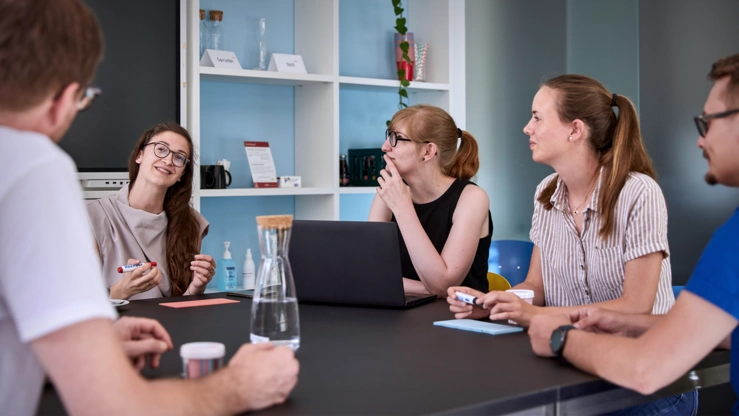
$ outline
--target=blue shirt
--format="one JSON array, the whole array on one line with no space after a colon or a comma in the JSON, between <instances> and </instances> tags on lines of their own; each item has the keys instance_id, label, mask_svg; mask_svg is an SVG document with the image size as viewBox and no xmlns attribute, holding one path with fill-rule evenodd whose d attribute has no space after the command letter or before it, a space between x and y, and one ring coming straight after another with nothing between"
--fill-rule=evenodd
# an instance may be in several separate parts
<instances>
[{"instance_id":1,"label":"blue shirt","mask_svg":"<svg viewBox=\"0 0 739 416\"><path fill-rule=\"evenodd\" d=\"M705 249L685 289L705 299L739 320L739 208L727 222L714 232L712 238ZM739 326L732 331L731 346L731 383L735 392L739 395ZM739 402L734 405L732 411L733 415L739 415Z\"/></svg>"}]
</instances>

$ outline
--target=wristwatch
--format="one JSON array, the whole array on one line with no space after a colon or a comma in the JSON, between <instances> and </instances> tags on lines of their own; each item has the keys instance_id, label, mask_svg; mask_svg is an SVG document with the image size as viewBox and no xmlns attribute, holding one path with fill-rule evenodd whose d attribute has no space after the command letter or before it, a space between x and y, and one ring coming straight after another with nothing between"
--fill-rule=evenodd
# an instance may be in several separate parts
<instances>
[{"instance_id":1,"label":"wristwatch","mask_svg":"<svg viewBox=\"0 0 739 416\"><path fill-rule=\"evenodd\" d=\"M557 357L562 357L563 352L566 341L567 333L570 329L571 330L576 328L572 325L563 325L554 330L550 338L550 347L553 354Z\"/></svg>"}]
</instances>

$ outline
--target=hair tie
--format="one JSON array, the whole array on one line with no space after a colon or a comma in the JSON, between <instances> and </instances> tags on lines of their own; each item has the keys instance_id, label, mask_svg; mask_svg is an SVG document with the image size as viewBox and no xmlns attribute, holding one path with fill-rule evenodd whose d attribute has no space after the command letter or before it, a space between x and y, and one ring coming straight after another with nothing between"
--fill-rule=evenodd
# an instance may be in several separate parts
<instances>
[{"instance_id":1,"label":"hair tie","mask_svg":"<svg viewBox=\"0 0 739 416\"><path fill-rule=\"evenodd\" d=\"M457 128L458 138L461 138L463 134L463 131L459 128Z\"/></svg>"},{"instance_id":2,"label":"hair tie","mask_svg":"<svg viewBox=\"0 0 739 416\"><path fill-rule=\"evenodd\" d=\"M617 107L617 102L616 102L618 94L614 94L616 93L612 94L612 98L611 107Z\"/></svg>"}]
</instances>

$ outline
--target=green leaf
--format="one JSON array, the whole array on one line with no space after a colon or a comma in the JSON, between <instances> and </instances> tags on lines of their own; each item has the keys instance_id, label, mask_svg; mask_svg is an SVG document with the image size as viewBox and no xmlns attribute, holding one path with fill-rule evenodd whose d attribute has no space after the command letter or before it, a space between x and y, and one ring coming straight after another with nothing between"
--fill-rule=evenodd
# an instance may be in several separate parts
<instances>
[{"instance_id":1,"label":"green leaf","mask_svg":"<svg viewBox=\"0 0 739 416\"><path fill-rule=\"evenodd\" d=\"M401 0L390 0L392 1L392 5L395 7L396 7L400 6L401 2Z\"/></svg>"},{"instance_id":2,"label":"green leaf","mask_svg":"<svg viewBox=\"0 0 739 416\"><path fill-rule=\"evenodd\" d=\"M407 79L403 78L402 78L400 82L403 87L408 87L410 86L410 82Z\"/></svg>"},{"instance_id":3,"label":"green leaf","mask_svg":"<svg viewBox=\"0 0 739 416\"><path fill-rule=\"evenodd\" d=\"M399 70L398 69L397 74L399 79L404 79L405 75L405 70L403 69Z\"/></svg>"},{"instance_id":4,"label":"green leaf","mask_svg":"<svg viewBox=\"0 0 739 416\"><path fill-rule=\"evenodd\" d=\"M403 89L402 88L399 92L399 95L403 97L408 98L408 95L407 90ZM409 82L407 80L403 80L407 83Z\"/></svg>"},{"instance_id":5,"label":"green leaf","mask_svg":"<svg viewBox=\"0 0 739 416\"><path fill-rule=\"evenodd\" d=\"M406 108L408 108L408 105L402 102L400 102L399 105L399 107Z\"/></svg>"},{"instance_id":6,"label":"green leaf","mask_svg":"<svg viewBox=\"0 0 739 416\"><path fill-rule=\"evenodd\" d=\"M408 54L409 48L409 43L407 42L403 42L399 45L400 49L403 51L404 56Z\"/></svg>"},{"instance_id":7,"label":"green leaf","mask_svg":"<svg viewBox=\"0 0 739 416\"><path fill-rule=\"evenodd\" d=\"M402 14L404 10L403 8L396 5L394 5L394 9L395 15L402 15Z\"/></svg>"},{"instance_id":8,"label":"green leaf","mask_svg":"<svg viewBox=\"0 0 739 416\"><path fill-rule=\"evenodd\" d=\"M386 123L386 127L390 127L389 126L391 122L391 120L387 120Z\"/></svg>"}]
</instances>

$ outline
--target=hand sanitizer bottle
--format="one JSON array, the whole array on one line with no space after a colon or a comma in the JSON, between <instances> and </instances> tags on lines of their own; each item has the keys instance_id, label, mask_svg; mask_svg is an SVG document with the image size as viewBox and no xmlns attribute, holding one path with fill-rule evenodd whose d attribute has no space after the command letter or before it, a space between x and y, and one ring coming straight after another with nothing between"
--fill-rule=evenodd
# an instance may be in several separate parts
<instances>
[{"instance_id":1,"label":"hand sanitizer bottle","mask_svg":"<svg viewBox=\"0 0 739 416\"><path fill-rule=\"evenodd\" d=\"M237 288L236 271L236 265L229 250L230 242L226 241L224 244L225 250L222 258L219 262L217 269L219 270L219 274L217 283L219 291L235 290Z\"/></svg>"},{"instance_id":2,"label":"hand sanitizer bottle","mask_svg":"<svg viewBox=\"0 0 739 416\"><path fill-rule=\"evenodd\" d=\"M243 265L243 288L248 290L249 289L254 290L256 281L255 276L255 265L252 256L251 250L247 249L245 261Z\"/></svg>"}]
</instances>

